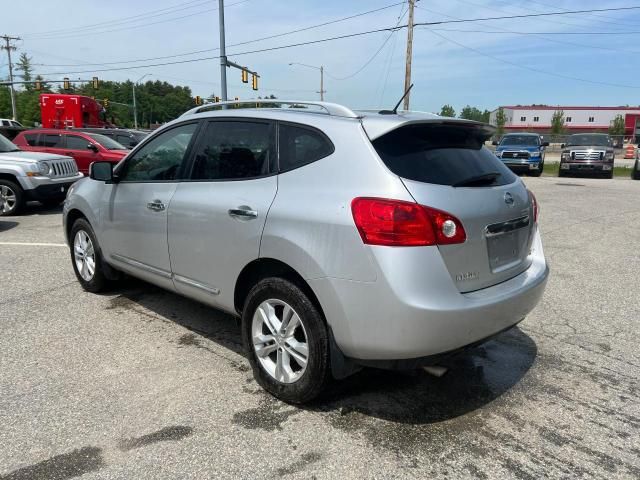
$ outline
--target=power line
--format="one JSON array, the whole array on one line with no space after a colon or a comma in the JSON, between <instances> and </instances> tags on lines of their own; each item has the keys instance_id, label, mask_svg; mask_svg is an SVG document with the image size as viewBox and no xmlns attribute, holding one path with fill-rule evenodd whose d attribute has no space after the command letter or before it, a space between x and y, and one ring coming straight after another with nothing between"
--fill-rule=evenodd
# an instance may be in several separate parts
<instances>
[{"instance_id":1,"label":"power line","mask_svg":"<svg viewBox=\"0 0 640 480\"><path fill-rule=\"evenodd\" d=\"M462 48L469 50L477 54L494 60L503 63L523 69L547 75L591 84L624 88L640 89L640 86L613 83L590 80L586 79L543 70L513 62L488 54L477 49L461 43L434 31L431 29L425 29L435 35Z\"/></svg>"},{"instance_id":2,"label":"power line","mask_svg":"<svg viewBox=\"0 0 640 480\"><path fill-rule=\"evenodd\" d=\"M272 51L327 42L388 31L386 32L407 28L407 25L400 25L396 27L389 27L354 33L314 40L242 52L231 53L229 56L238 56ZM451 20L431 22L421 22L413 24L416 26L426 26L456 23L472 22L505 19L535 17L553 15L562 15L570 13L582 13L596 11L614 11L636 9L640 9L640 5L633 7L623 7L604 9L597 9L566 12L551 12L543 14L535 14L497 17L468 19ZM77 71L44 73L40 75L59 75L63 73L71 74L80 73L115 71L128 70L169 65L191 63L219 59L219 56L214 56L169 62L104 69Z\"/></svg>"},{"instance_id":3,"label":"power line","mask_svg":"<svg viewBox=\"0 0 640 480\"><path fill-rule=\"evenodd\" d=\"M164 15L166 15L205 4L210 3L209 0L193 0L175 6L162 9L149 11L139 14L87 25L71 28L67 28L38 32L33 32L24 34L25 37L40 36L46 36L58 33L65 33L78 31L111 25L129 23L137 21L137 19L143 17L146 19Z\"/></svg>"},{"instance_id":4,"label":"power line","mask_svg":"<svg viewBox=\"0 0 640 480\"><path fill-rule=\"evenodd\" d=\"M43 36L35 38L38 40L63 39L79 37L90 35L102 34L122 31L134 28L142 28L183 19L219 10L215 7L177 17L171 18L149 23L138 24L109 30L91 31L80 33L61 35ZM237 2L227 5L227 7L231 7L237 5L251 1L252 0L241 0Z\"/></svg>"},{"instance_id":5,"label":"power line","mask_svg":"<svg viewBox=\"0 0 640 480\"><path fill-rule=\"evenodd\" d=\"M250 40L228 45L226 47L232 47L250 44L294 34L349 20L374 13L394 7L398 5L404 4L404 1L393 4L330 21L268 36ZM180 57L220 50L218 47L171 55L132 60L114 62L98 63L82 63L87 66L94 66L114 65L128 63L135 63L145 61L149 61ZM57 67L78 66L73 64L41 64L41 66Z\"/></svg>"}]
</instances>

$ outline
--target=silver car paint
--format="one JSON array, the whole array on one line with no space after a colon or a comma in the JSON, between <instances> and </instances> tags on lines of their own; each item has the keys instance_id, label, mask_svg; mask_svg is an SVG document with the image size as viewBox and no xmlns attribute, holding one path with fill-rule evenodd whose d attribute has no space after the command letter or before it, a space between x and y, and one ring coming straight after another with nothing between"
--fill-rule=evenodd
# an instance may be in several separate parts
<instances>
[{"instance_id":1,"label":"silver car paint","mask_svg":"<svg viewBox=\"0 0 640 480\"><path fill-rule=\"evenodd\" d=\"M335 144L335 154L308 165L255 183L261 187L246 189L252 180L231 182L149 183L126 197L133 204L127 213L113 198L119 186L88 180L79 181L69 195L64 210L65 219L73 208L89 217L109 264L154 283L231 312L233 308L233 292L239 271L256 258L273 258L289 265L305 278L318 298L339 347L349 356L361 359L398 359L419 357L451 350L489 336L520 321L536 304L542 294L548 273L539 233L534 227L532 249L519 266L504 276L480 277L477 291L460 293L474 288L456 285L454 271L461 266L440 247L375 247L364 245L353 223L350 205L354 197L371 196L411 201L417 196L420 202L454 213L466 211L508 189L517 199L519 214L532 209L521 180L500 188L457 189L430 185L415 186L391 173L378 156L369 139L407 123L451 121L433 115L409 114L382 117L368 114L363 120L274 109L206 112L183 117L166 126L198 118L266 118L304 124L321 129ZM242 205L257 209L259 219L244 222L224 217L224 211ZM478 227L510 216L489 208L476 212ZM144 205L158 197L167 206L165 224L164 215L151 215ZM130 244L128 262L114 259L115 252ZM486 253L468 258L463 264L488 262ZM226 193L208 196L217 188ZM459 195L461 190L474 190L467 195ZM468 234L477 235L475 225ZM258 233L264 221L263 235ZM147 138L130 155L146 143Z\"/></svg>"}]
</instances>

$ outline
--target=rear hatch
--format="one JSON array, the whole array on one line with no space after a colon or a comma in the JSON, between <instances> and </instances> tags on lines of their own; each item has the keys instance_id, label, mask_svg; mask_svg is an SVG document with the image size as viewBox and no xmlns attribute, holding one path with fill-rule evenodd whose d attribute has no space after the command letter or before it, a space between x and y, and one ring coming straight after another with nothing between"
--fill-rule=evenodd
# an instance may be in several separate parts
<instances>
[{"instance_id":1,"label":"rear hatch","mask_svg":"<svg viewBox=\"0 0 640 480\"><path fill-rule=\"evenodd\" d=\"M460 220L467 234L464 243L438 246L445 264L458 289L462 292L474 291L503 282L523 272L531 265L529 255L535 227L532 202L523 182L484 146L484 141L494 132L492 127L474 122L432 121L421 123L414 121L389 131L372 140L372 144L387 167L401 178L408 191L418 203L447 212ZM366 131L366 122L362 121Z\"/></svg>"}]
</instances>

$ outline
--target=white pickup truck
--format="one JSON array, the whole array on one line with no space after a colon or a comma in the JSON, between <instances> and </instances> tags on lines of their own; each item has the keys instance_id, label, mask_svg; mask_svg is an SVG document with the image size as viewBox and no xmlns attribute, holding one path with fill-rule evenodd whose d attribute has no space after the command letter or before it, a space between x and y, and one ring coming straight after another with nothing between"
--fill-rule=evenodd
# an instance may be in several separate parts
<instances>
[{"instance_id":1,"label":"white pickup truck","mask_svg":"<svg viewBox=\"0 0 640 480\"><path fill-rule=\"evenodd\" d=\"M0 216L5 216L17 214L29 200L35 200L44 204L53 205L61 203L65 198L68 188L76 181L84 176L78 171L75 161L70 157L52 154L21 151L17 146L0 134Z\"/></svg>"}]
</instances>

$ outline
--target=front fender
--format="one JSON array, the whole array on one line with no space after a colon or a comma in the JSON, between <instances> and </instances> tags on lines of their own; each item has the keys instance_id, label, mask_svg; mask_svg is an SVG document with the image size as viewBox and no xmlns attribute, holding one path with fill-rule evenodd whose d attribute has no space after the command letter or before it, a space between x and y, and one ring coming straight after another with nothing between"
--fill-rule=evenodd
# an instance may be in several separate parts
<instances>
[{"instance_id":1,"label":"front fender","mask_svg":"<svg viewBox=\"0 0 640 480\"><path fill-rule=\"evenodd\" d=\"M14 177L20 186L24 190L29 190L34 188L29 178L25 175L23 169L16 165L3 165L0 169L0 174L10 175Z\"/></svg>"}]
</instances>

